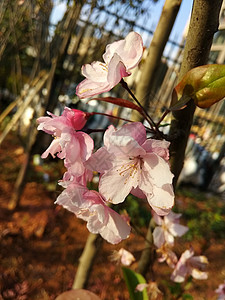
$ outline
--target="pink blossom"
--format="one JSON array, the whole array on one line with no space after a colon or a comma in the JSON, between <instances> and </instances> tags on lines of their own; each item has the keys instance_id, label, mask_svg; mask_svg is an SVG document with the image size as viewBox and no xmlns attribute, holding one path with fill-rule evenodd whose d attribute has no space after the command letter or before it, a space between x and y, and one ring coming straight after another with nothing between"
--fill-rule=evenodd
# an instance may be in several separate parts
<instances>
[{"instance_id":1,"label":"pink blossom","mask_svg":"<svg viewBox=\"0 0 225 300\"><path fill-rule=\"evenodd\" d=\"M139 291L141 292L146 288L149 300L155 300L160 298L161 300L162 293L158 288L158 286L156 282L152 281L148 282L150 283L141 283L136 286L135 291Z\"/></svg>"},{"instance_id":2,"label":"pink blossom","mask_svg":"<svg viewBox=\"0 0 225 300\"><path fill-rule=\"evenodd\" d=\"M123 248L121 248L118 252L119 256L120 254L121 259L121 263L126 266L130 266L135 260L134 256L132 255L133 254Z\"/></svg>"},{"instance_id":3,"label":"pink blossom","mask_svg":"<svg viewBox=\"0 0 225 300\"><path fill-rule=\"evenodd\" d=\"M56 153L60 159L65 159L64 163L69 172L77 176L81 176L85 172L85 168L83 163L89 158L92 152L94 145L92 138L87 134L81 131L77 132L75 131L81 129L85 125L86 121L85 113L78 110L72 110L69 108L65 108L63 114L58 117L50 113L47 113L52 117L42 117L37 120L38 124L39 122L38 130L43 130L49 134L53 135L54 138L47 150L42 154L42 158L46 158L50 153L54 159Z\"/></svg>"},{"instance_id":4,"label":"pink blossom","mask_svg":"<svg viewBox=\"0 0 225 300\"><path fill-rule=\"evenodd\" d=\"M142 291L149 286L148 285L147 283L146 283L141 283L137 285L135 289L137 291L143 292Z\"/></svg>"},{"instance_id":5,"label":"pink blossom","mask_svg":"<svg viewBox=\"0 0 225 300\"><path fill-rule=\"evenodd\" d=\"M165 260L169 267L174 268L178 260L176 255L171 249L168 244L163 244L160 248L156 250L156 252L162 255L158 260L160 262L164 262Z\"/></svg>"},{"instance_id":6,"label":"pink blossom","mask_svg":"<svg viewBox=\"0 0 225 300\"><path fill-rule=\"evenodd\" d=\"M99 233L104 239L113 244L119 243L122 239L126 239L129 235L130 231L130 227L123 219L120 215L113 210L107 206L107 204L102 196L98 192L94 191L89 191L85 186L75 183L70 183L66 188L60 195L57 199L55 203L61 205L65 208L74 213L77 217L87 221L87 227L89 231L95 234Z\"/></svg>"},{"instance_id":7,"label":"pink blossom","mask_svg":"<svg viewBox=\"0 0 225 300\"><path fill-rule=\"evenodd\" d=\"M217 300L225 300L225 281L224 283L219 285L219 286L215 291L218 295L218 296Z\"/></svg>"},{"instance_id":8,"label":"pink blossom","mask_svg":"<svg viewBox=\"0 0 225 300\"><path fill-rule=\"evenodd\" d=\"M153 232L153 237L155 246L159 248L163 246L166 242L169 246L174 244L174 237L181 236L185 234L188 230L188 227L179 224L179 219L181 216L181 214L177 214L171 211L168 215L162 218L155 214L153 214L153 217L155 221L158 226L156 226Z\"/></svg>"},{"instance_id":9,"label":"pink blossom","mask_svg":"<svg viewBox=\"0 0 225 300\"><path fill-rule=\"evenodd\" d=\"M135 259L133 255L128 251L123 248L122 248L118 251L113 251L113 254L111 256L111 260L114 261L115 261L122 264L122 265L129 266L135 261Z\"/></svg>"},{"instance_id":10,"label":"pink blossom","mask_svg":"<svg viewBox=\"0 0 225 300\"><path fill-rule=\"evenodd\" d=\"M173 175L170 170L168 162L168 149L169 143L165 141L157 141L153 139L146 139L146 132L145 128L140 122L128 124L117 130L111 125L105 133L104 138L104 146L94 153L85 164L89 168L102 174L99 185L99 192L109 201L115 204L123 202L130 192L146 197L151 207L155 210L157 214L163 215L167 214L174 204L174 195L172 185L172 181Z\"/></svg>"},{"instance_id":11,"label":"pink blossom","mask_svg":"<svg viewBox=\"0 0 225 300\"><path fill-rule=\"evenodd\" d=\"M207 257L203 256L193 256L194 254L193 248L189 250L186 250L181 256L171 276L171 280L175 282L182 282L184 281L186 276L190 275L194 278L196 279L203 280L208 278L208 276L207 272L204 272L205 269L208 263Z\"/></svg>"},{"instance_id":12,"label":"pink blossom","mask_svg":"<svg viewBox=\"0 0 225 300\"><path fill-rule=\"evenodd\" d=\"M41 117L37 119L38 125L39 123L38 130L42 130L49 134L53 135L54 136L59 136L63 129L68 128L68 127L77 130L79 130L83 128L87 121L86 113L82 111L75 109L71 109L67 107L65 107L63 112L61 116L57 116L49 112L46 113L51 116L49 117Z\"/></svg>"},{"instance_id":13,"label":"pink blossom","mask_svg":"<svg viewBox=\"0 0 225 300\"><path fill-rule=\"evenodd\" d=\"M89 170L85 169L84 173L83 174L79 176L75 176L71 173L68 171L64 173L63 178L63 179L58 181L58 184L64 187L64 188L68 187L71 183L74 183L80 185L86 186L87 182L90 182L92 180L93 176L93 172Z\"/></svg>"},{"instance_id":14,"label":"pink blossom","mask_svg":"<svg viewBox=\"0 0 225 300\"><path fill-rule=\"evenodd\" d=\"M76 93L80 98L85 98L105 92L110 90L119 83L122 78L131 75L130 70L137 66L140 61L143 54L143 42L141 37L138 33L134 32L130 32L124 40L121 40L108 45L107 44L106 51L103 55L104 63L96 61L91 64L87 64L82 67L82 75L87 78L84 80L77 86Z\"/></svg>"}]
</instances>

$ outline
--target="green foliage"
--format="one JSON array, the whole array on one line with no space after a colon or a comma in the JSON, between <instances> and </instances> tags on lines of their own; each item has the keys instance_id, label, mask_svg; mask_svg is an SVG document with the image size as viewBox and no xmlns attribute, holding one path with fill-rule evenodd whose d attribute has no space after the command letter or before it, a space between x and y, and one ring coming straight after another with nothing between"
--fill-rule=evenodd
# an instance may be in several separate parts
<instances>
[{"instance_id":1,"label":"green foliage","mask_svg":"<svg viewBox=\"0 0 225 300\"><path fill-rule=\"evenodd\" d=\"M189 294L185 294L182 296L182 300L193 300L194 298Z\"/></svg>"},{"instance_id":2,"label":"green foliage","mask_svg":"<svg viewBox=\"0 0 225 300\"><path fill-rule=\"evenodd\" d=\"M146 208L144 205L144 201L141 199L139 199L132 195L129 195L124 203L124 209L126 209L133 222L134 223L138 226L147 226L149 223L151 216L150 209L146 209Z\"/></svg>"},{"instance_id":3,"label":"green foliage","mask_svg":"<svg viewBox=\"0 0 225 300\"><path fill-rule=\"evenodd\" d=\"M224 215L225 205L220 199L220 198L212 195L208 196L204 193L199 192L197 193L189 189L182 189L177 193L183 198L185 208L180 207L182 208L178 211L182 212L183 216L187 221L187 225L189 228L189 230L184 237L189 241L190 241L197 237L200 238L208 239L212 238L221 239L225 238L225 217Z\"/></svg>"},{"instance_id":4,"label":"green foliage","mask_svg":"<svg viewBox=\"0 0 225 300\"><path fill-rule=\"evenodd\" d=\"M176 297L182 294L182 287L180 283L172 283L174 284L169 284L168 287L170 291L171 295L174 295L172 296Z\"/></svg>"},{"instance_id":5,"label":"green foliage","mask_svg":"<svg viewBox=\"0 0 225 300\"><path fill-rule=\"evenodd\" d=\"M135 290L136 286L141 283L146 283L145 279L144 278L141 274L135 272L130 269L123 267L122 269L125 281L129 291L130 297L131 300L148 300L148 297L146 287L142 292L136 291Z\"/></svg>"}]
</instances>

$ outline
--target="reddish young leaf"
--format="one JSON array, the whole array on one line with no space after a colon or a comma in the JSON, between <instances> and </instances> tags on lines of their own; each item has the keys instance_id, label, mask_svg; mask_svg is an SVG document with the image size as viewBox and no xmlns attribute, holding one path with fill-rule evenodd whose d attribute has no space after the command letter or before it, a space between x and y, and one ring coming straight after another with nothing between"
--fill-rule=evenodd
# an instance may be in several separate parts
<instances>
[{"instance_id":1,"label":"reddish young leaf","mask_svg":"<svg viewBox=\"0 0 225 300\"><path fill-rule=\"evenodd\" d=\"M174 89L174 94L178 102L182 97L187 96L194 99L196 105L201 108L207 108L211 106L215 103L221 100L225 97L225 65L211 64L213 65L206 65L195 68L186 73L184 77Z\"/></svg>"},{"instance_id":2,"label":"reddish young leaf","mask_svg":"<svg viewBox=\"0 0 225 300\"><path fill-rule=\"evenodd\" d=\"M132 102L128 100L120 98L110 97L101 97L99 98L94 98L94 100L102 101L111 103L119 106L128 108L133 109L139 111L140 114L142 114L142 109L138 106Z\"/></svg>"}]
</instances>

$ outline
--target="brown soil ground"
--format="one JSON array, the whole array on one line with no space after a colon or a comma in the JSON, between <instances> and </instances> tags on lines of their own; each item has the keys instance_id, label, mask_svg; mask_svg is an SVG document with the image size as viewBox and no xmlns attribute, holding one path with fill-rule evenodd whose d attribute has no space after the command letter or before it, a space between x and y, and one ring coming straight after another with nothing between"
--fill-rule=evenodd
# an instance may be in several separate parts
<instances>
[{"instance_id":1,"label":"brown soil ground","mask_svg":"<svg viewBox=\"0 0 225 300\"><path fill-rule=\"evenodd\" d=\"M12 195L14 183L20 166L23 162L24 156L22 148L18 146L18 142L14 136L9 135L0 148L0 237L1 241L0 260L0 299L16 299L20 300L53 299L61 293L71 288L78 264L88 233L84 222L76 218L73 214L54 204L56 197L60 191L57 186L55 191L48 191L41 178L29 177L22 195L19 208L13 211L8 210L8 204ZM115 246L104 243L97 257L87 288L98 295L102 300L128 300L129 296L123 279L120 266L109 260L113 250L117 250L123 247L132 252L138 260L144 245L144 239L132 233L129 239ZM191 281L187 293L192 295L195 300L207 299L216 300L216 295L214 291L225 278L225 245L220 241L211 240L204 252L209 260L209 279L205 281ZM167 293L164 280L168 280L171 270L164 264L155 263L154 271L159 287ZM198 255L204 247L204 240L198 240L193 245ZM188 243L184 244L180 240L177 248L180 253L187 248ZM62 177L58 174L53 174L49 171L50 178L55 176ZM178 299L171 296L165 296L165 299ZM134 262L132 270L137 266Z\"/></svg>"}]
</instances>

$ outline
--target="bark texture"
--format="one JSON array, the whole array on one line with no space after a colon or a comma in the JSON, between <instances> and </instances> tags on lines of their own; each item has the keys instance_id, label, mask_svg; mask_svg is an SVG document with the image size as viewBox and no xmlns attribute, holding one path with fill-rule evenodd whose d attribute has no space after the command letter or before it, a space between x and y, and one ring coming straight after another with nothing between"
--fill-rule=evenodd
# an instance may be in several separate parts
<instances>
[{"instance_id":1,"label":"bark texture","mask_svg":"<svg viewBox=\"0 0 225 300\"><path fill-rule=\"evenodd\" d=\"M165 47L168 40L181 4L181 0L166 0L161 14L160 19L154 34L151 42L146 60L142 69L141 77L138 83L136 91L136 97L147 110L149 105L151 90L155 76L156 72L161 64L161 58ZM133 121L143 121L143 117L137 112L135 110L132 117Z\"/></svg>"},{"instance_id":2,"label":"bark texture","mask_svg":"<svg viewBox=\"0 0 225 300\"><path fill-rule=\"evenodd\" d=\"M90 233L88 237L86 242L85 247L79 260L79 264L77 272L74 280L73 287L71 288L76 289L85 288L85 286L89 278L90 273L97 254L101 246L103 240L101 236L96 234Z\"/></svg>"},{"instance_id":3,"label":"bark texture","mask_svg":"<svg viewBox=\"0 0 225 300\"><path fill-rule=\"evenodd\" d=\"M217 0L213 1L209 0L195 0L193 6L192 14L185 46L183 60L178 78L178 82L181 81L184 74L193 68L202 65L207 64L214 33L218 30L219 22L219 14L222 3L222 0ZM195 109L195 105L192 100L184 110L173 112L173 119L171 125L170 136L172 140L170 148L171 162L171 170L174 175L174 186L176 186L177 181L183 166L185 151L193 119Z\"/></svg>"}]
</instances>

